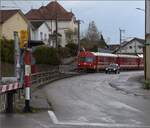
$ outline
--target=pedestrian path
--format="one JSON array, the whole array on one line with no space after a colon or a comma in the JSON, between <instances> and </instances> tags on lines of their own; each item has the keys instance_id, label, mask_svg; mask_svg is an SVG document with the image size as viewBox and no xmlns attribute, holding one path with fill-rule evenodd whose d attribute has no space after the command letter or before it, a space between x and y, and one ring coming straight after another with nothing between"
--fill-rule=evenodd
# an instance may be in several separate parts
<instances>
[{"instance_id":1,"label":"pedestrian path","mask_svg":"<svg viewBox=\"0 0 150 128\"><path fill-rule=\"evenodd\" d=\"M119 78L114 80L110 82L110 85L118 90L124 91L124 92L128 94L132 94L136 96L140 96L146 99L150 99L150 90L148 90L144 89L144 74L142 73L138 74L129 77L125 75L120 75L120 77Z\"/></svg>"}]
</instances>

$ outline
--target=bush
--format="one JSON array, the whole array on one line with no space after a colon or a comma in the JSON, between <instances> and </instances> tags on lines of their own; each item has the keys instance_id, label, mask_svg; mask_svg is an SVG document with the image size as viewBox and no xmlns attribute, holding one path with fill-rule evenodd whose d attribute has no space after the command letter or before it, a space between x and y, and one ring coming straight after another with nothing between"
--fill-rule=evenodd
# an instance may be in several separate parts
<instances>
[{"instance_id":1,"label":"bush","mask_svg":"<svg viewBox=\"0 0 150 128\"><path fill-rule=\"evenodd\" d=\"M1 39L0 42L0 46L1 58L3 62L14 63L14 41L13 40Z\"/></svg>"},{"instance_id":2,"label":"bush","mask_svg":"<svg viewBox=\"0 0 150 128\"><path fill-rule=\"evenodd\" d=\"M70 55L73 56L77 55L78 45L74 43L68 43L66 46L67 49L68 47Z\"/></svg>"},{"instance_id":3,"label":"bush","mask_svg":"<svg viewBox=\"0 0 150 128\"><path fill-rule=\"evenodd\" d=\"M59 50L59 54L61 59L66 58L71 56L70 51L69 53L69 48L65 47L60 47Z\"/></svg>"},{"instance_id":4,"label":"bush","mask_svg":"<svg viewBox=\"0 0 150 128\"><path fill-rule=\"evenodd\" d=\"M59 65L60 63L60 58L58 54L58 50L54 48L50 48L45 46L39 46L41 47L37 47L35 51L34 50L33 54L36 60L37 65L38 64L44 64L55 65Z\"/></svg>"},{"instance_id":5,"label":"bush","mask_svg":"<svg viewBox=\"0 0 150 128\"><path fill-rule=\"evenodd\" d=\"M149 90L150 88L150 80L145 80L144 85L144 89L145 89Z\"/></svg>"}]
</instances>

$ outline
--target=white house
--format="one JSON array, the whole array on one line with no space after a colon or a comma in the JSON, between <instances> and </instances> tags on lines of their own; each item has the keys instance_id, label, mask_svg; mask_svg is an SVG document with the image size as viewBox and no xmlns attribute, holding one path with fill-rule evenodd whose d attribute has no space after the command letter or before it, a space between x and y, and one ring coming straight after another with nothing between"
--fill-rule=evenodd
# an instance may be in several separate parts
<instances>
[{"instance_id":1,"label":"white house","mask_svg":"<svg viewBox=\"0 0 150 128\"><path fill-rule=\"evenodd\" d=\"M145 40L143 39L138 38L134 38L129 41L126 41L122 43L121 42L121 46L117 48L114 52L116 53L127 54L143 54L143 49L145 42Z\"/></svg>"},{"instance_id":2,"label":"white house","mask_svg":"<svg viewBox=\"0 0 150 128\"><path fill-rule=\"evenodd\" d=\"M30 32L31 40L38 41L42 41L47 45L49 45L50 29L46 22L42 21L33 21L31 22L30 22L32 26L31 28L30 26Z\"/></svg>"},{"instance_id":3,"label":"white house","mask_svg":"<svg viewBox=\"0 0 150 128\"><path fill-rule=\"evenodd\" d=\"M48 26L50 29L50 38L49 42L51 46L52 45L55 46L56 40L56 30L59 38L58 39L57 45L61 45L63 48L67 43L67 37L66 32L69 30L71 30L73 34L73 42L76 43L77 43L78 38L77 37L78 28L78 24L74 15L72 12L69 12L62 7L57 1L51 1L47 6L43 6L38 9L32 9L26 14L26 18L30 21L32 22L35 21L45 21Z\"/></svg>"}]
</instances>

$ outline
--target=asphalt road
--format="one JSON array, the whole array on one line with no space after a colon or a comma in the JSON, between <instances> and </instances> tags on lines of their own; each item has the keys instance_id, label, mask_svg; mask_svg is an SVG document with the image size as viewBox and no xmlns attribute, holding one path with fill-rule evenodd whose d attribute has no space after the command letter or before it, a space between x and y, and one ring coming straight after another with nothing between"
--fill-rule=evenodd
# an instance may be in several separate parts
<instances>
[{"instance_id":1,"label":"asphalt road","mask_svg":"<svg viewBox=\"0 0 150 128\"><path fill-rule=\"evenodd\" d=\"M122 91L117 90L109 85L110 82L115 80L119 78L119 81L125 82L129 78L133 76L138 76L144 74L140 71L136 72L122 72L118 75L110 74L98 73L94 74L94 73L86 75L74 77L57 81L50 84L39 90L38 91L46 96L51 103L53 108L53 112L42 111L37 113L29 114L0 114L0 128L150 128L150 100L139 96L135 96L131 94L128 94Z\"/></svg>"},{"instance_id":2,"label":"asphalt road","mask_svg":"<svg viewBox=\"0 0 150 128\"><path fill-rule=\"evenodd\" d=\"M49 101L52 104L57 121L54 120L54 123L78 126L80 125L92 127L92 126L103 127L129 127L127 128L134 127L140 127L138 128L146 127L150 127L150 101L130 94L129 95L121 91L119 91L111 87L109 84L110 81L120 78L122 81L126 81L129 77L143 74L143 72L139 71L137 72L123 72L119 75L111 74L106 74L100 73L84 75L85 76L79 76L58 81L51 84L45 87L44 91L47 95Z\"/></svg>"}]
</instances>

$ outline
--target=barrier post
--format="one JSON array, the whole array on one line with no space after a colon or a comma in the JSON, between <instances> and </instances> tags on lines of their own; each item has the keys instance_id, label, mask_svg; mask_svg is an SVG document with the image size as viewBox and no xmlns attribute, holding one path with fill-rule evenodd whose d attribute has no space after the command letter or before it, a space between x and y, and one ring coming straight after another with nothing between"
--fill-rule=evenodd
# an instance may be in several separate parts
<instances>
[{"instance_id":1,"label":"barrier post","mask_svg":"<svg viewBox=\"0 0 150 128\"><path fill-rule=\"evenodd\" d=\"M13 91L9 91L8 93L7 91L6 100L6 113L12 113L13 111L13 96L14 92Z\"/></svg>"},{"instance_id":2,"label":"barrier post","mask_svg":"<svg viewBox=\"0 0 150 128\"><path fill-rule=\"evenodd\" d=\"M30 112L31 111L30 104L30 76L31 72L30 57L30 50L26 49L24 52L24 57L25 71L24 81L25 93L25 106L24 111L26 112Z\"/></svg>"}]
</instances>

